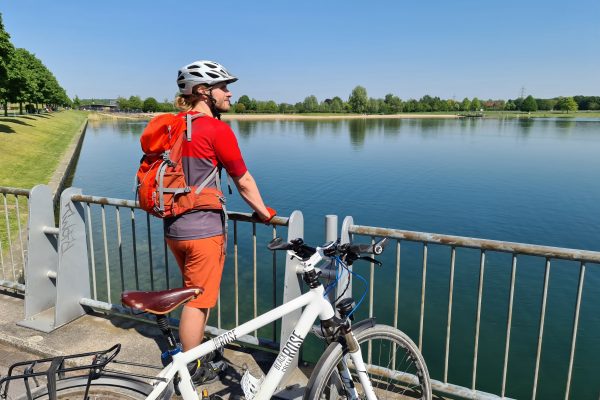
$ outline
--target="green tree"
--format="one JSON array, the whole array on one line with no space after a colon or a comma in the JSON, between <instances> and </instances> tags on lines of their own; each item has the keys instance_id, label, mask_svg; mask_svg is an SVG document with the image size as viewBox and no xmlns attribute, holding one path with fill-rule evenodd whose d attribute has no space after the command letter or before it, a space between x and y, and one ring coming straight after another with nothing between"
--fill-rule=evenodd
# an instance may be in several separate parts
<instances>
[{"instance_id":1,"label":"green tree","mask_svg":"<svg viewBox=\"0 0 600 400\"><path fill-rule=\"evenodd\" d=\"M522 97L520 97L516 99L515 98L514 103L515 105L517 110L521 110L522 108L522 104L524 100L524 98Z\"/></svg>"},{"instance_id":2,"label":"green tree","mask_svg":"<svg viewBox=\"0 0 600 400\"><path fill-rule=\"evenodd\" d=\"M480 100L476 97L474 97L471 103L471 110L475 111L479 111L482 107Z\"/></svg>"},{"instance_id":3,"label":"green tree","mask_svg":"<svg viewBox=\"0 0 600 400\"><path fill-rule=\"evenodd\" d=\"M408 101L404 103L404 112L415 112L419 111L419 103L417 100L413 99L409 99Z\"/></svg>"},{"instance_id":4,"label":"green tree","mask_svg":"<svg viewBox=\"0 0 600 400\"><path fill-rule=\"evenodd\" d=\"M303 112L311 113L318 112L319 110L319 105L318 100L315 95L311 95L307 97L306 97L303 102Z\"/></svg>"},{"instance_id":5,"label":"green tree","mask_svg":"<svg viewBox=\"0 0 600 400\"><path fill-rule=\"evenodd\" d=\"M385 96L384 101L386 105L387 112L394 114L395 113L400 113L402 110L402 102L400 98L390 93Z\"/></svg>"},{"instance_id":6,"label":"green tree","mask_svg":"<svg viewBox=\"0 0 600 400\"><path fill-rule=\"evenodd\" d=\"M76 94L75 98L74 98L72 103L74 108L79 108L81 105L81 101L77 95Z\"/></svg>"},{"instance_id":7,"label":"green tree","mask_svg":"<svg viewBox=\"0 0 600 400\"><path fill-rule=\"evenodd\" d=\"M460 103L452 99L448 99L447 101L446 99L446 110L449 111L459 111L460 109Z\"/></svg>"},{"instance_id":8,"label":"green tree","mask_svg":"<svg viewBox=\"0 0 600 400\"><path fill-rule=\"evenodd\" d=\"M244 106L244 110L249 110L251 101L249 97L247 95L243 95L238 99L237 104L241 104Z\"/></svg>"},{"instance_id":9,"label":"green tree","mask_svg":"<svg viewBox=\"0 0 600 400\"><path fill-rule=\"evenodd\" d=\"M523 101L520 108L521 111L529 112L536 111L538 109L536 100L534 99L532 95L528 95Z\"/></svg>"},{"instance_id":10,"label":"green tree","mask_svg":"<svg viewBox=\"0 0 600 400\"><path fill-rule=\"evenodd\" d=\"M5 87L8 76L8 63L9 63L14 51L14 47L10 41L10 35L5 31L4 26L2 20L2 16L0 13L0 96L4 97L2 95L2 91Z\"/></svg>"},{"instance_id":11,"label":"green tree","mask_svg":"<svg viewBox=\"0 0 600 400\"><path fill-rule=\"evenodd\" d=\"M446 111L446 103L443 101L437 96L433 98L431 104L431 111Z\"/></svg>"},{"instance_id":12,"label":"green tree","mask_svg":"<svg viewBox=\"0 0 600 400\"><path fill-rule=\"evenodd\" d=\"M589 102L588 103L588 110L600 110L600 101L596 102L597 101L591 101Z\"/></svg>"},{"instance_id":13,"label":"green tree","mask_svg":"<svg viewBox=\"0 0 600 400\"><path fill-rule=\"evenodd\" d=\"M507 111L513 111L517 109L517 106L514 101L509 99L505 104L504 106L504 110Z\"/></svg>"},{"instance_id":14,"label":"green tree","mask_svg":"<svg viewBox=\"0 0 600 400\"><path fill-rule=\"evenodd\" d=\"M30 69L27 62L27 54L30 54L24 49L15 49L7 65L7 77L2 91L3 99L5 106L5 115L7 114L7 110L6 106L8 102L19 103L20 107L20 113L23 114L23 102L30 100L31 96L37 89L36 81L34 78L34 69Z\"/></svg>"},{"instance_id":15,"label":"green tree","mask_svg":"<svg viewBox=\"0 0 600 400\"><path fill-rule=\"evenodd\" d=\"M468 98L464 98L462 102L461 101L460 110L463 111L469 111L471 108L471 102Z\"/></svg>"},{"instance_id":16,"label":"green tree","mask_svg":"<svg viewBox=\"0 0 600 400\"><path fill-rule=\"evenodd\" d=\"M243 113L246 111L246 107L244 103L238 102L237 102L234 107L234 112L237 113Z\"/></svg>"},{"instance_id":17,"label":"green tree","mask_svg":"<svg viewBox=\"0 0 600 400\"><path fill-rule=\"evenodd\" d=\"M367 92L365 88L361 86L356 86L352 91L348 101L349 107L352 112L361 114L365 113L367 109L368 99Z\"/></svg>"},{"instance_id":18,"label":"green tree","mask_svg":"<svg viewBox=\"0 0 600 400\"><path fill-rule=\"evenodd\" d=\"M64 90L59 84L54 76L42 62L33 54L24 49L17 49L25 63L29 72L31 81L28 88L26 88L27 93L25 97L27 101L31 102L37 105L41 104L45 104L52 108L56 108L60 106L69 105L71 101Z\"/></svg>"},{"instance_id":19,"label":"green tree","mask_svg":"<svg viewBox=\"0 0 600 400\"><path fill-rule=\"evenodd\" d=\"M266 102L264 106L264 112L269 113L277 113L278 111L278 107L274 100L270 100Z\"/></svg>"},{"instance_id":20,"label":"green tree","mask_svg":"<svg viewBox=\"0 0 600 400\"><path fill-rule=\"evenodd\" d=\"M340 97L336 96L331 100L330 109L332 113L340 113L344 111L344 103L342 99Z\"/></svg>"},{"instance_id":21,"label":"green tree","mask_svg":"<svg viewBox=\"0 0 600 400\"><path fill-rule=\"evenodd\" d=\"M143 107L143 103L140 97L138 96L130 96L128 100L129 105L129 109L132 111L138 111L142 109Z\"/></svg>"},{"instance_id":22,"label":"green tree","mask_svg":"<svg viewBox=\"0 0 600 400\"><path fill-rule=\"evenodd\" d=\"M425 111L427 112L432 111L433 99L430 95L425 95L419 100L418 111Z\"/></svg>"},{"instance_id":23,"label":"green tree","mask_svg":"<svg viewBox=\"0 0 600 400\"><path fill-rule=\"evenodd\" d=\"M142 108L144 112L154 112L158 111L159 105L158 106L158 102L155 98L151 97L149 97L144 100Z\"/></svg>"},{"instance_id":24,"label":"green tree","mask_svg":"<svg viewBox=\"0 0 600 400\"><path fill-rule=\"evenodd\" d=\"M536 99L537 107L538 110L543 111L549 111L553 109L556 104L556 101L552 99Z\"/></svg>"},{"instance_id":25,"label":"green tree","mask_svg":"<svg viewBox=\"0 0 600 400\"><path fill-rule=\"evenodd\" d=\"M303 113L304 111L304 104L302 102L298 102L294 104L294 112L299 113Z\"/></svg>"},{"instance_id":26,"label":"green tree","mask_svg":"<svg viewBox=\"0 0 600 400\"><path fill-rule=\"evenodd\" d=\"M258 102L253 97L249 102L247 106L247 110L254 112L256 112L258 109Z\"/></svg>"},{"instance_id":27,"label":"green tree","mask_svg":"<svg viewBox=\"0 0 600 400\"><path fill-rule=\"evenodd\" d=\"M367 113L372 114L378 114L380 111L380 105L378 99L370 98L368 100L366 109Z\"/></svg>"},{"instance_id":28,"label":"green tree","mask_svg":"<svg viewBox=\"0 0 600 400\"><path fill-rule=\"evenodd\" d=\"M126 98L119 96L116 100L117 105L120 111L129 111L130 107L129 105L129 101Z\"/></svg>"},{"instance_id":29,"label":"green tree","mask_svg":"<svg viewBox=\"0 0 600 400\"><path fill-rule=\"evenodd\" d=\"M318 111L322 113L330 113L331 111L331 107L332 99L327 99L322 102L319 105Z\"/></svg>"},{"instance_id":30,"label":"green tree","mask_svg":"<svg viewBox=\"0 0 600 400\"><path fill-rule=\"evenodd\" d=\"M569 111L576 111L578 110L578 106L576 102L573 98L574 97L559 97L555 108L558 110L565 111L569 114Z\"/></svg>"},{"instance_id":31,"label":"green tree","mask_svg":"<svg viewBox=\"0 0 600 400\"><path fill-rule=\"evenodd\" d=\"M173 102L169 101L168 99L164 99L164 101L158 104L158 111L163 112L172 112L176 111L176 107L174 106Z\"/></svg>"},{"instance_id":32,"label":"green tree","mask_svg":"<svg viewBox=\"0 0 600 400\"><path fill-rule=\"evenodd\" d=\"M295 111L294 107L292 104L286 103L280 103L278 107L278 112L285 114L288 113L294 113Z\"/></svg>"}]
</instances>

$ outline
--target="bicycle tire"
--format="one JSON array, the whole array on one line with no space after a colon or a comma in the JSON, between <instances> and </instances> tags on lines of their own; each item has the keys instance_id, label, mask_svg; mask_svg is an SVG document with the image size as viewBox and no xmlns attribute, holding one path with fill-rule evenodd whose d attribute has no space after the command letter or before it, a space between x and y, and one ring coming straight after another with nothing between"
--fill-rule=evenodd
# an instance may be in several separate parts
<instances>
[{"instance_id":1,"label":"bicycle tire","mask_svg":"<svg viewBox=\"0 0 600 400\"><path fill-rule=\"evenodd\" d=\"M138 400L145 399L154 388L152 385L134 378L130 378L118 376L104 376L91 382L88 395L90 400ZM77 376L57 381L56 388L56 400L79 400L83 399L88 381L87 376ZM46 385L34 389L30 398L26 393L15 400L46 399L49 397ZM171 399L173 392L172 385L169 385L165 391L158 397L161 400Z\"/></svg>"},{"instance_id":2,"label":"bicycle tire","mask_svg":"<svg viewBox=\"0 0 600 400\"><path fill-rule=\"evenodd\" d=\"M424 360L418 348L410 338L400 330L384 325L376 325L354 333L360 346L367 369L378 399L399 399L414 398L426 400L431 400L432 396L429 374ZM330 344L316 365L310 378L304 396L304 400L338 400L347 399L337 367L343 356L342 347L338 342ZM356 374L352 373L352 367L349 366L355 386L361 399L363 394L361 385ZM393 376L385 376L389 369L400 373ZM369 342L371 347L370 362L369 358ZM386 369L378 369L375 367L382 367Z\"/></svg>"}]
</instances>

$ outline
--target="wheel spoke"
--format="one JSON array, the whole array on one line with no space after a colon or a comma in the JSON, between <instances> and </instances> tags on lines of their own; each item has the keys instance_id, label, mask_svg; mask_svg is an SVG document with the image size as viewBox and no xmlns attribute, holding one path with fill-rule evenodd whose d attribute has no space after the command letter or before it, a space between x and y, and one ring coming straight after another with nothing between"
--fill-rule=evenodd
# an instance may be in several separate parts
<instances>
[{"instance_id":1,"label":"wheel spoke","mask_svg":"<svg viewBox=\"0 0 600 400\"><path fill-rule=\"evenodd\" d=\"M355 334L364 354L370 349L369 363L365 365L372 386L378 399L431 399L431 390L427 369L417 347L406 335L394 328L378 325ZM325 371L315 378L316 383L311 376L306 398L331 399L341 400L349 398L337 369L336 365L342 362L341 350L337 347L337 353L324 355L325 359L320 365ZM357 367L349 360L347 366L355 389L360 400L367 397L358 378ZM328 382L319 384L319 378Z\"/></svg>"}]
</instances>

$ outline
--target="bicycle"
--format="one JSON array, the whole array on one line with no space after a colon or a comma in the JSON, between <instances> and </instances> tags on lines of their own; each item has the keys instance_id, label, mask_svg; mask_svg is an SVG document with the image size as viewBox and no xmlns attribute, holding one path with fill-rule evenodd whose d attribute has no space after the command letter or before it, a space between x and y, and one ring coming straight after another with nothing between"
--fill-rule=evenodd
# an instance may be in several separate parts
<instances>
[{"instance_id":1,"label":"bicycle","mask_svg":"<svg viewBox=\"0 0 600 400\"><path fill-rule=\"evenodd\" d=\"M309 289L306 293L187 351L182 352L169 326L166 315L182 304L201 294L202 288L181 288L155 292L123 292L122 303L135 310L154 314L160 329L167 340L168 348L164 355L172 361L148 382L142 376L110 370L107 365L114 360L120 349L120 345L116 345L105 351L14 364L10 369L8 377L0 379L0 398L7 399L8 383L16 379L24 379L27 392L18 399L58 398L71 399L78 395L87 400L91 393L99 393L95 398L126 399L169 399L176 391L185 400L198 400L199 396L188 372L187 364L200 357L227 346L238 338L271 323L296 310L304 308L296 325L266 376L259 379L246 372L240 381L247 400L262 400L271 398L298 352L304 340L311 330L329 344L311 374L304 395L304 400L325 399L403 399L408 397L430 400L432 396L430 379L425 362L417 347L407 335L395 328L377 324L374 318L352 324L353 315L357 308L353 299L345 296L349 283L332 303L325 296L344 273L356 275L349 267L358 259L382 264L368 255L381 255L386 238L373 245L330 242L316 248L308 246L299 238L286 243L280 238L275 238L266 246L273 251L287 251L288 255L299 260L302 276ZM325 287L320 280L321 270L317 266L325 262L335 270L336 278ZM92 362L70 368L65 362L80 357L92 357ZM49 383L31 388L28 380L45 375ZM15 376L12 371L18 366L25 367L25 373ZM46 370L35 372L35 365L50 364ZM87 370L87 374L68 376L72 372ZM321 320L320 328L312 328L317 317ZM367 362L362 358L363 351L367 356Z\"/></svg>"}]
</instances>

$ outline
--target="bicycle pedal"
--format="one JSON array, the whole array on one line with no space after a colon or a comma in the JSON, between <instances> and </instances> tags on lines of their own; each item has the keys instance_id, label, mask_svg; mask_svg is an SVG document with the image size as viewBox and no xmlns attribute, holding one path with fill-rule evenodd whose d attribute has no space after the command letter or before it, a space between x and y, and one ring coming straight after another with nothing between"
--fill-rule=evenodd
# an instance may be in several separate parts
<instances>
[{"instance_id":1,"label":"bicycle pedal","mask_svg":"<svg viewBox=\"0 0 600 400\"><path fill-rule=\"evenodd\" d=\"M219 373L225 371L229 366L225 361L221 360L217 361L212 361L207 364L211 367L210 368Z\"/></svg>"},{"instance_id":2,"label":"bicycle pedal","mask_svg":"<svg viewBox=\"0 0 600 400\"><path fill-rule=\"evenodd\" d=\"M248 400L252 400L253 399L265 378L264 374L259 378L254 377L249 370L246 370L243 375L241 379L240 384L244 393L244 398Z\"/></svg>"}]
</instances>

